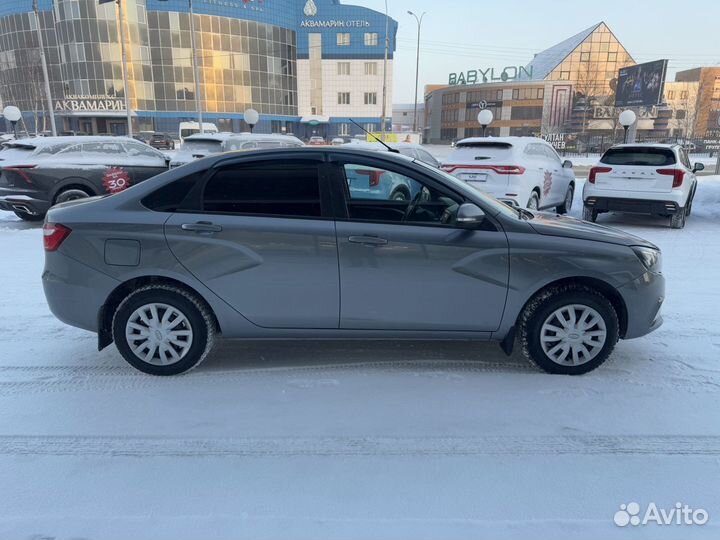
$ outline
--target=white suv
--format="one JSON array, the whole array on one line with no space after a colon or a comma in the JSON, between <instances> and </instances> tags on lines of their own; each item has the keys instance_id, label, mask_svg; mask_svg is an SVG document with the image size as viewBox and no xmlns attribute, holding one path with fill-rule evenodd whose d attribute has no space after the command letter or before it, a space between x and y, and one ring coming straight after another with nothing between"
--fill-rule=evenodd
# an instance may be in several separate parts
<instances>
[{"instance_id":1,"label":"white suv","mask_svg":"<svg viewBox=\"0 0 720 540\"><path fill-rule=\"evenodd\" d=\"M539 138L529 137L505 137L491 138L469 138L459 141L450 156L443 162L442 169L477 189L494 197L512 206L540 210L554 208L561 214L569 212L572 205L575 186L575 178L571 161L562 161L551 145Z\"/></svg>"},{"instance_id":2,"label":"white suv","mask_svg":"<svg viewBox=\"0 0 720 540\"><path fill-rule=\"evenodd\" d=\"M598 214L611 211L660 215L670 217L672 228L683 228L692 208L692 203L697 186L696 172L704 169L702 162L691 166L686 150L678 144L624 144L611 147L601 158L599 163L591 169L583 191L583 220L595 222Z\"/></svg>"}]
</instances>

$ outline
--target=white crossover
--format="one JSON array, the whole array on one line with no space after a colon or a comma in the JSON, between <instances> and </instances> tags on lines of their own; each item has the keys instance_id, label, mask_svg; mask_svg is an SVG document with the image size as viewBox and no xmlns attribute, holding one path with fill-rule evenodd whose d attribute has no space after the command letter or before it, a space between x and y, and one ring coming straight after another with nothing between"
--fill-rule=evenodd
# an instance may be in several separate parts
<instances>
[{"instance_id":1,"label":"white crossover","mask_svg":"<svg viewBox=\"0 0 720 540\"><path fill-rule=\"evenodd\" d=\"M464 139L458 142L455 148L443 165L443 169L475 188L513 206L538 210L553 209L562 214L569 212L572 205L575 186L575 178L571 161L562 161L552 146L542 139L533 137L483 137Z\"/></svg>"},{"instance_id":2,"label":"white crossover","mask_svg":"<svg viewBox=\"0 0 720 540\"><path fill-rule=\"evenodd\" d=\"M702 162L691 165L686 149L677 144L624 144L614 146L607 150L597 165L591 169L583 191L583 220L595 222L599 214L610 211L659 215L669 217L672 228L683 228L692 209L692 204L697 187L697 181L695 173L704 169Z\"/></svg>"}]
</instances>

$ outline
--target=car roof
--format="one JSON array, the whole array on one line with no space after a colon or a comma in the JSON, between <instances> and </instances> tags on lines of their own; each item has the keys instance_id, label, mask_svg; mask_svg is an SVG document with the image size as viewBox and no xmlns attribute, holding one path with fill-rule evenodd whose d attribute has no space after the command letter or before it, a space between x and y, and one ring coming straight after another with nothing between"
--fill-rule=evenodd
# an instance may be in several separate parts
<instances>
[{"instance_id":1,"label":"car roof","mask_svg":"<svg viewBox=\"0 0 720 540\"><path fill-rule=\"evenodd\" d=\"M326 154L341 155L341 154L361 156L371 156L375 159L389 160L404 164L415 161L415 159L398 153L369 151L368 149L350 148L348 144L338 146L330 146L319 148L310 146L263 149L248 151L234 151L215 154L206 158L212 160L216 163L237 158L251 158L258 155L270 157L274 155L280 155L285 156L295 154L299 157L304 155L321 154Z\"/></svg>"},{"instance_id":2,"label":"car roof","mask_svg":"<svg viewBox=\"0 0 720 540\"><path fill-rule=\"evenodd\" d=\"M645 142L641 143L629 143L615 144L610 148L617 148L640 147L650 147L670 149L680 147L680 145L676 143L648 143Z\"/></svg>"},{"instance_id":3,"label":"car roof","mask_svg":"<svg viewBox=\"0 0 720 540\"><path fill-rule=\"evenodd\" d=\"M90 142L107 142L110 140L121 142L131 142L138 143L135 139L129 137L119 136L107 137L109 136L79 136L74 136L38 137L32 137L7 141L3 144L10 147L17 146L25 146L39 148L61 143L72 144L78 144Z\"/></svg>"},{"instance_id":4,"label":"car roof","mask_svg":"<svg viewBox=\"0 0 720 540\"><path fill-rule=\"evenodd\" d=\"M342 147L349 148L366 149L372 151L381 151L386 150L382 143L375 141L366 141L352 140ZM414 143L398 142L386 142L387 145L394 149L410 148L417 149L423 149L422 145Z\"/></svg>"},{"instance_id":5,"label":"car roof","mask_svg":"<svg viewBox=\"0 0 720 540\"><path fill-rule=\"evenodd\" d=\"M544 139L538 137L520 136L508 136L504 137L471 137L462 139L456 142L456 147L462 144L485 143L497 143L508 144L512 146L516 146L523 147L528 144L533 143L539 143L537 142L548 144Z\"/></svg>"}]
</instances>

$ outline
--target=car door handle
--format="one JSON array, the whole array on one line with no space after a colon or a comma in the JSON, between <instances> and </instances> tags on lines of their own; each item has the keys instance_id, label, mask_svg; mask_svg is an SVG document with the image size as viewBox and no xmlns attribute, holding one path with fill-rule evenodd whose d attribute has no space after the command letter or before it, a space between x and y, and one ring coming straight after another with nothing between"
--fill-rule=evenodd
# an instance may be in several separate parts
<instances>
[{"instance_id":1,"label":"car door handle","mask_svg":"<svg viewBox=\"0 0 720 540\"><path fill-rule=\"evenodd\" d=\"M198 222L194 223L186 223L181 225L181 229L187 231L202 233L207 233L218 232L222 231L222 227L218 225L208 222Z\"/></svg>"},{"instance_id":2,"label":"car door handle","mask_svg":"<svg viewBox=\"0 0 720 540\"><path fill-rule=\"evenodd\" d=\"M350 236L347 240L351 243L364 244L362 245L375 246L384 245L388 243L388 240L380 237L374 236Z\"/></svg>"}]
</instances>

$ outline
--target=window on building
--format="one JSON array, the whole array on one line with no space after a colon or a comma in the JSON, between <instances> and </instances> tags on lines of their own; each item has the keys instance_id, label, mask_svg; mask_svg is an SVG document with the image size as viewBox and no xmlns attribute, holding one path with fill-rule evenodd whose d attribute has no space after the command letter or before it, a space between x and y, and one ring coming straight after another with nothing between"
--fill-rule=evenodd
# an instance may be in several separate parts
<instances>
[{"instance_id":1,"label":"window on building","mask_svg":"<svg viewBox=\"0 0 720 540\"><path fill-rule=\"evenodd\" d=\"M581 52L580 59L581 62L590 62L590 52Z\"/></svg>"},{"instance_id":2,"label":"window on building","mask_svg":"<svg viewBox=\"0 0 720 540\"><path fill-rule=\"evenodd\" d=\"M378 44L378 33L365 33L364 36L364 42L365 46L377 46Z\"/></svg>"},{"instance_id":3,"label":"window on building","mask_svg":"<svg viewBox=\"0 0 720 540\"><path fill-rule=\"evenodd\" d=\"M455 104L459 102L459 93L447 93L449 94L444 94L442 97L442 104L445 105L451 104Z\"/></svg>"},{"instance_id":4,"label":"window on building","mask_svg":"<svg viewBox=\"0 0 720 540\"><path fill-rule=\"evenodd\" d=\"M543 99L544 95L544 88L517 88L513 90L513 100Z\"/></svg>"},{"instance_id":5,"label":"window on building","mask_svg":"<svg viewBox=\"0 0 720 540\"><path fill-rule=\"evenodd\" d=\"M511 110L511 120L521 120L542 119L542 107L513 107Z\"/></svg>"},{"instance_id":6,"label":"window on building","mask_svg":"<svg viewBox=\"0 0 720 540\"><path fill-rule=\"evenodd\" d=\"M568 71L560 71L559 75L559 79L562 80L570 80L570 72Z\"/></svg>"},{"instance_id":7,"label":"window on building","mask_svg":"<svg viewBox=\"0 0 720 540\"><path fill-rule=\"evenodd\" d=\"M377 62L365 62L365 75L369 75L373 76L377 75Z\"/></svg>"},{"instance_id":8,"label":"window on building","mask_svg":"<svg viewBox=\"0 0 720 540\"><path fill-rule=\"evenodd\" d=\"M350 75L350 70L351 66L350 62L338 62L337 66L338 70L338 75Z\"/></svg>"},{"instance_id":9,"label":"window on building","mask_svg":"<svg viewBox=\"0 0 720 540\"><path fill-rule=\"evenodd\" d=\"M350 103L350 92L339 92L338 95L338 104L341 105L349 105Z\"/></svg>"},{"instance_id":10,"label":"window on building","mask_svg":"<svg viewBox=\"0 0 720 540\"><path fill-rule=\"evenodd\" d=\"M681 91L680 94L680 99L688 99L689 94L688 91Z\"/></svg>"},{"instance_id":11,"label":"window on building","mask_svg":"<svg viewBox=\"0 0 720 540\"><path fill-rule=\"evenodd\" d=\"M373 123L367 123L363 126L366 131L371 132L371 133L375 131L376 127L377 126Z\"/></svg>"},{"instance_id":12,"label":"window on building","mask_svg":"<svg viewBox=\"0 0 720 540\"><path fill-rule=\"evenodd\" d=\"M667 94L667 99L669 100L673 100L675 97L675 92L673 91L668 91Z\"/></svg>"},{"instance_id":13,"label":"window on building","mask_svg":"<svg viewBox=\"0 0 720 540\"><path fill-rule=\"evenodd\" d=\"M449 141L455 140L457 137L457 129L455 128L442 128L440 132L440 136L442 140Z\"/></svg>"},{"instance_id":14,"label":"window on building","mask_svg":"<svg viewBox=\"0 0 720 540\"><path fill-rule=\"evenodd\" d=\"M350 46L350 33L338 33L337 36L337 45L340 46Z\"/></svg>"},{"instance_id":15,"label":"window on building","mask_svg":"<svg viewBox=\"0 0 720 540\"><path fill-rule=\"evenodd\" d=\"M343 136L348 136L349 134L349 124L345 123L340 123L339 126L338 131L338 135Z\"/></svg>"},{"instance_id":16,"label":"window on building","mask_svg":"<svg viewBox=\"0 0 720 540\"><path fill-rule=\"evenodd\" d=\"M377 103L377 93L375 92L368 92L364 93L364 104L367 105L376 105Z\"/></svg>"},{"instance_id":17,"label":"window on building","mask_svg":"<svg viewBox=\"0 0 720 540\"><path fill-rule=\"evenodd\" d=\"M275 162L228 166L219 170L209 181L203 194L203 210L207 212L238 214L287 216L314 218L322 216L317 164L302 162Z\"/></svg>"},{"instance_id":18,"label":"window on building","mask_svg":"<svg viewBox=\"0 0 720 540\"><path fill-rule=\"evenodd\" d=\"M607 61L610 62L616 62L617 60L617 52L608 52L607 57Z\"/></svg>"}]
</instances>

